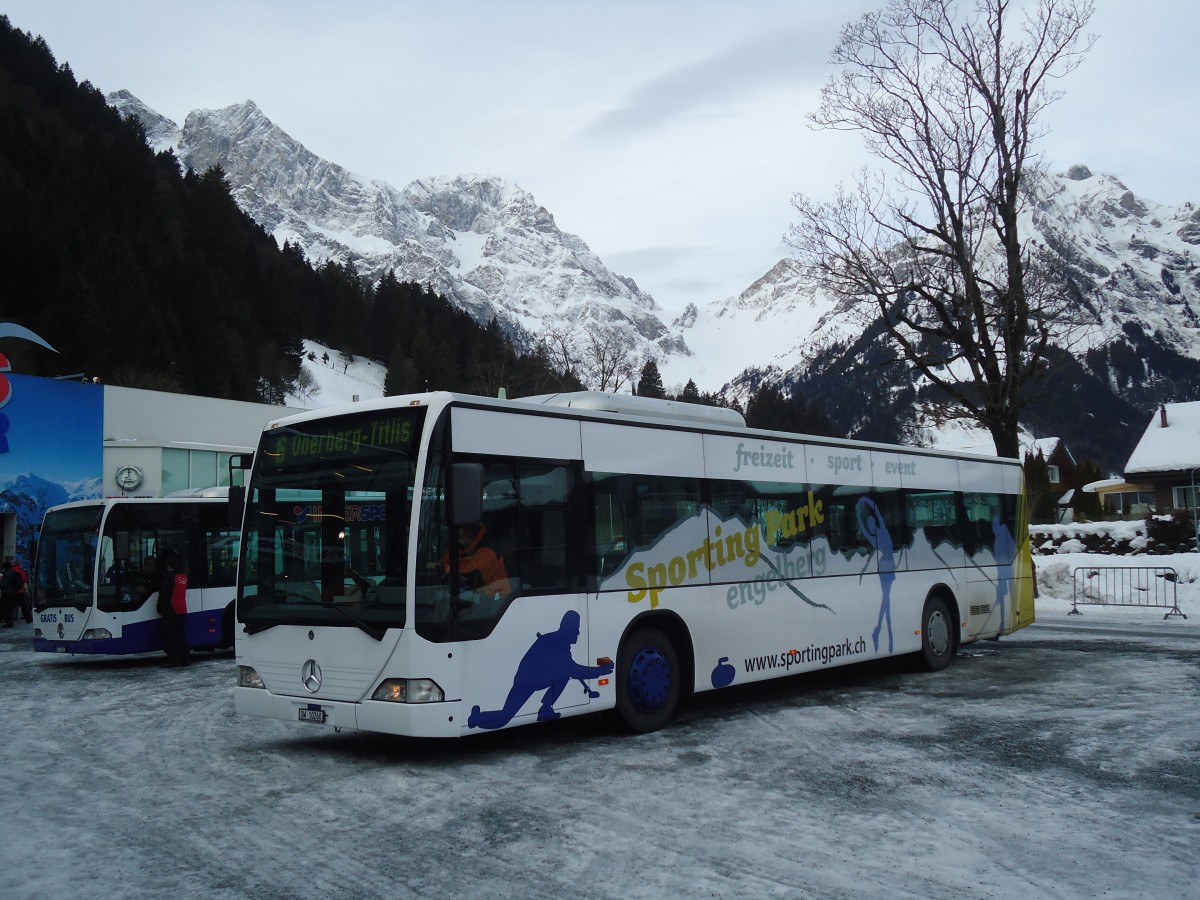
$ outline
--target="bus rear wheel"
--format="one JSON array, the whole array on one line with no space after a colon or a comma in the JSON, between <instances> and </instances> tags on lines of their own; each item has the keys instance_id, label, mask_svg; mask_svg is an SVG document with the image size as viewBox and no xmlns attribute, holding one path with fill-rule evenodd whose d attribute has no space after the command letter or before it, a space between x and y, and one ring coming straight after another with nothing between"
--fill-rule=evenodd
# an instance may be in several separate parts
<instances>
[{"instance_id":1,"label":"bus rear wheel","mask_svg":"<svg viewBox=\"0 0 1200 900\"><path fill-rule=\"evenodd\" d=\"M617 715L626 728L637 733L648 733L660 729L672 717L679 700L681 691L679 658L671 640L657 628L645 627L637 630L624 641L619 651L616 673L617 689L616 707Z\"/></svg>"},{"instance_id":2,"label":"bus rear wheel","mask_svg":"<svg viewBox=\"0 0 1200 900\"><path fill-rule=\"evenodd\" d=\"M945 668L953 657L955 648L954 625L947 602L942 596L934 595L926 599L921 621L921 631L922 645L919 655L923 667L930 671L937 671Z\"/></svg>"}]
</instances>

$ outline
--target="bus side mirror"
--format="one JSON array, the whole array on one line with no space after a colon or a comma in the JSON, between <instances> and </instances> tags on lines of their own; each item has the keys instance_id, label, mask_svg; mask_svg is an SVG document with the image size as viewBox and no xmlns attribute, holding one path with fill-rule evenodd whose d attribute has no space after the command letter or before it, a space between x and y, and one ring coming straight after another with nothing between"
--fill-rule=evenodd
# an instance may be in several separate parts
<instances>
[{"instance_id":1,"label":"bus side mirror","mask_svg":"<svg viewBox=\"0 0 1200 900\"><path fill-rule=\"evenodd\" d=\"M127 561L130 557L130 536L128 532L122 531L113 533L113 556L115 561Z\"/></svg>"},{"instance_id":2,"label":"bus side mirror","mask_svg":"<svg viewBox=\"0 0 1200 900\"><path fill-rule=\"evenodd\" d=\"M246 490L244 485L234 483L234 470L245 471L251 469L253 462L253 454L240 453L229 455L228 523L233 530L241 527L246 499Z\"/></svg>"},{"instance_id":3,"label":"bus side mirror","mask_svg":"<svg viewBox=\"0 0 1200 900\"><path fill-rule=\"evenodd\" d=\"M241 527L245 503L245 487L230 485L228 495L228 525L235 530Z\"/></svg>"},{"instance_id":4,"label":"bus side mirror","mask_svg":"<svg viewBox=\"0 0 1200 900\"><path fill-rule=\"evenodd\" d=\"M458 463L450 466L450 497L451 503L449 522L450 526L472 525L482 521L483 465L476 463Z\"/></svg>"}]
</instances>

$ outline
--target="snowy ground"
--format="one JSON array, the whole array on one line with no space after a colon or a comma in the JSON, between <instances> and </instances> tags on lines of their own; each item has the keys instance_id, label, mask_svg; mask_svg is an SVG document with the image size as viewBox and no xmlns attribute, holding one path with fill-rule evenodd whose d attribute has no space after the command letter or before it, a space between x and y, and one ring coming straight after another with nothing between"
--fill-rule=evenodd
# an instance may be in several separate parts
<instances>
[{"instance_id":1,"label":"snowy ground","mask_svg":"<svg viewBox=\"0 0 1200 900\"><path fill-rule=\"evenodd\" d=\"M688 703L668 729L638 738L615 733L596 715L456 741L417 741L243 718L233 714L233 655L203 655L187 670L162 669L157 658L88 659L32 654L27 625L0 632L0 681L5 685L0 898L604 897L1188 898L1200 895L1200 702L1200 579L1200 553L1151 559L1180 570L1179 602L1188 619L1163 620L1161 610L1090 607L1070 617L1069 577L1074 566L1129 562L1129 558L1039 557L1039 624L1003 640L965 647L945 673L921 674L893 663L874 663L705 694Z\"/></svg>"}]
</instances>

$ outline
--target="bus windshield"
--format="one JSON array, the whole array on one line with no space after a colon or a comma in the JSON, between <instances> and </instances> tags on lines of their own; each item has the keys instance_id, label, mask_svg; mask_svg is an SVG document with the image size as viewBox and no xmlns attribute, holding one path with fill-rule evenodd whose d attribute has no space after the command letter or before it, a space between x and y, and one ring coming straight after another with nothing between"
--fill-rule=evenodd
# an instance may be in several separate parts
<instances>
[{"instance_id":1,"label":"bus windshield","mask_svg":"<svg viewBox=\"0 0 1200 900\"><path fill-rule=\"evenodd\" d=\"M47 516L41 531L33 582L38 609L53 606L74 606L82 611L91 605L93 580L99 528L103 507L91 506L53 510Z\"/></svg>"},{"instance_id":2,"label":"bus windshield","mask_svg":"<svg viewBox=\"0 0 1200 900\"><path fill-rule=\"evenodd\" d=\"M248 500L241 562L238 618L249 634L282 624L354 626L379 639L388 628L404 628L405 616L408 535L417 448L426 409L407 408L399 410L360 414L276 428L264 434L256 460L255 483Z\"/></svg>"}]
</instances>

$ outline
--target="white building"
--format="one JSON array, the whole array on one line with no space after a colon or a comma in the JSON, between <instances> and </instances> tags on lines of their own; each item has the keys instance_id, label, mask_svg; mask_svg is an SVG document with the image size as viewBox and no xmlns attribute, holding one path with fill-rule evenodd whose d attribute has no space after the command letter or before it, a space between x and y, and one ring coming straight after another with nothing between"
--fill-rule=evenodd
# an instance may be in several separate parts
<instances>
[{"instance_id":1,"label":"white building","mask_svg":"<svg viewBox=\"0 0 1200 900\"><path fill-rule=\"evenodd\" d=\"M46 509L67 501L108 496L159 496L179 490L228 485L230 455L253 451L267 420L298 411L284 407L5 373L0 378L0 554L29 561L29 548Z\"/></svg>"}]
</instances>

